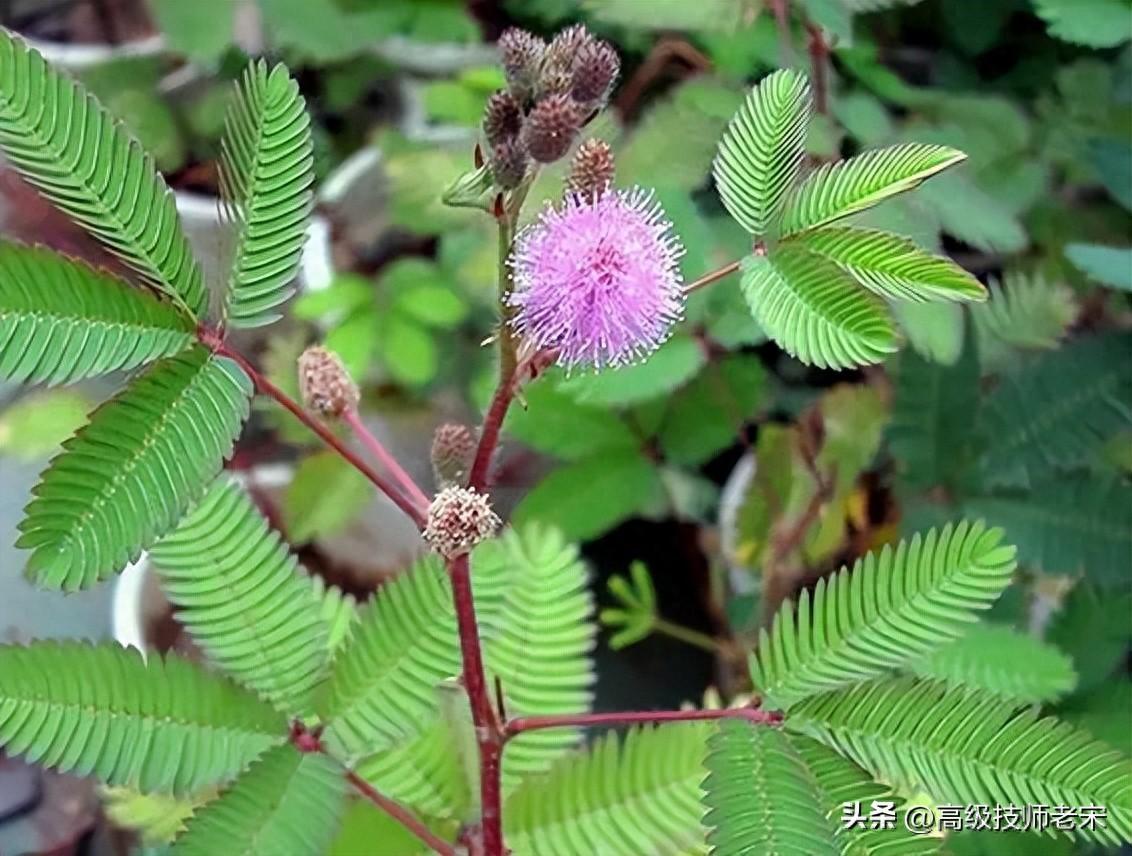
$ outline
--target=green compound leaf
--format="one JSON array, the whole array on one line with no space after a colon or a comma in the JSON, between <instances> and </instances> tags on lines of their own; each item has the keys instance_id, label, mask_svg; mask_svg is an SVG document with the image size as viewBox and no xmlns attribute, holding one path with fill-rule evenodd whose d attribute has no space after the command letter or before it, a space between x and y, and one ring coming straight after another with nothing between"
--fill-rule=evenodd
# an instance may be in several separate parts
<instances>
[{"instance_id":1,"label":"green compound leaf","mask_svg":"<svg viewBox=\"0 0 1132 856\"><path fill-rule=\"evenodd\" d=\"M823 226L850 215L867 209L890 197L913 189L930 177L964 160L967 156L962 152L945 146L921 144L902 144L866 152L843 161L824 165L809 175L787 203L783 216L782 233L787 236Z\"/></svg>"},{"instance_id":2,"label":"green compound leaf","mask_svg":"<svg viewBox=\"0 0 1132 856\"><path fill-rule=\"evenodd\" d=\"M207 288L179 222L172 195L146 152L81 85L51 68L39 53L8 32L0 28L0 148L18 171L68 216L88 230L149 283L172 298L196 318L204 318L208 300Z\"/></svg>"},{"instance_id":3,"label":"green compound leaf","mask_svg":"<svg viewBox=\"0 0 1132 856\"><path fill-rule=\"evenodd\" d=\"M574 548L552 530L531 526L480 545L472 556L472 577L487 670L501 679L512 716L588 710L593 675L589 652L593 645L592 606L586 587L586 572ZM448 577L439 559L430 556L383 589L362 611L347 643L337 655L323 708L329 724L325 738L340 758L357 759L405 745L437 725L437 687L460 672L460 653ZM507 776L542 768L576 739L570 730L527 734L511 743L507 755Z\"/></svg>"},{"instance_id":4,"label":"green compound leaf","mask_svg":"<svg viewBox=\"0 0 1132 856\"><path fill-rule=\"evenodd\" d=\"M172 856L310 856L322 856L333 838L345 800L346 780L341 769L333 759L318 753L301 753L289 745L282 745L266 753L214 800L198 811L172 849Z\"/></svg>"},{"instance_id":5,"label":"green compound leaf","mask_svg":"<svg viewBox=\"0 0 1132 856\"><path fill-rule=\"evenodd\" d=\"M307 712L312 689L320 681L327 658L327 624L321 614L321 601L293 555L240 487L222 477L170 534L160 540L149 553L159 572L163 590L176 609L176 616L212 661L225 672L289 715Z\"/></svg>"},{"instance_id":6,"label":"green compound leaf","mask_svg":"<svg viewBox=\"0 0 1132 856\"><path fill-rule=\"evenodd\" d=\"M846 368L879 362L897 349L895 329L886 308L880 300L861 288L833 263L794 246L784 245L770 257L753 255L744 259L741 287L755 318L768 335L786 351L804 362L824 368Z\"/></svg>"},{"instance_id":7,"label":"green compound leaf","mask_svg":"<svg viewBox=\"0 0 1132 856\"><path fill-rule=\"evenodd\" d=\"M1110 437L1132 426L1132 336L1111 334L1088 337L1030 362L1014 373L1005 375L982 408L979 431L986 440L981 467L988 485L1023 486L1048 479L1051 472L1063 471L1085 463Z\"/></svg>"},{"instance_id":8,"label":"green compound leaf","mask_svg":"<svg viewBox=\"0 0 1132 856\"><path fill-rule=\"evenodd\" d=\"M150 656L148 664L137 651L109 643L96 646L77 642L40 642L28 647L0 645L0 743L9 753L22 755L28 762L81 776L92 775L107 783L181 795L230 779L261 753L286 738L286 719L251 693L176 656Z\"/></svg>"},{"instance_id":9,"label":"green compound leaf","mask_svg":"<svg viewBox=\"0 0 1132 856\"><path fill-rule=\"evenodd\" d=\"M791 711L788 726L814 737L856 762L878 779L896 784L903 793L925 791L939 804L1106 806L1108 826L1091 830L1079 825L1074 831L1077 837L1107 844L1132 841L1132 761L1083 732L1053 718L1038 718L1036 709L1005 703L1000 696L976 690L949 688L934 682L899 679L861 684L853 688L809 698Z\"/></svg>"},{"instance_id":10,"label":"green compound leaf","mask_svg":"<svg viewBox=\"0 0 1132 856\"><path fill-rule=\"evenodd\" d=\"M713 856L832 856L840 851L834 842L834 829L820 800L818 787L811 773L784 733L779 730L734 719L719 721L717 732L710 739L706 763L708 775L704 782L706 814L704 819Z\"/></svg>"},{"instance_id":11,"label":"green compound leaf","mask_svg":"<svg viewBox=\"0 0 1132 856\"><path fill-rule=\"evenodd\" d=\"M925 252L909 239L883 231L845 227L833 227L800 234L796 240L808 251L831 261L867 288L885 298L922 302L941 299L959 301L985 301L988 293L976 278L947 258Z\"/></svg>"},{"instance_id":12,"label":"green compound leaf","mask_svg":"<svg viewBox=\"0 0 1132 856\"><path fill-rule=\"evenodd\" d=\"M27 566L28 576L41 586L67 590L82 589L113 574L174 527L219 471L248 413L252 384L235 362L196 347L155 364L125 390L92 413L91 421L64 445L64 451L53 459L33 492L35 498L27 506L17 546L32 550Z\"/></svg>"},{"instance_id":13,"label":"green compound leaf","mask_svg":"<svg viewBox=\"0 0 1132 856\"><path fill-rule=\"evenodd\" d=\"M808 696L870 678L915 661L959 637L1010 583L1014 566L1014 549L1001 543L1001 532L965 522L927 533L865 557L815 586L813 597L805 590L798 600L797 615L789 602L777 613L770 632L761 631L759 646L750 663L753 684L772 706L789 708Z\"/></svg>"},{"instance_id":14,"label":"green compound leaf","mask_svg":"<svg viewBox=\"0 0 1132 856\"><path fill-rule=\"evenodd\" d=\"M209 788L201 795L178 797L160 793L141 793L129 787L102 786L99 790L103 809L115 826L135 831L144 845L157 845L169 843L185 830L185 825L200 805L215 797L215 792Z\"/></svg>"},{"instance_id":15,"label":"green compound leaf","mask_svg":"<svg viewBox=\"0 0 1132 856\"><path fill-rule=\"evenodd\" d=\"M979 339L980 355L985 363L1007 363L1013 355L1012 349L1042 350L1055 349L1078 316L1079 308L1071 290L1066 286L1050 282L1039 276L1029 277L1018 274L1008 274L1002 284L995 281L989 283L990 299L986 304L973 308L971 313Z\"/></svg>"},{"instance_id":16,"label":"green compound leaf","mask_svg":"<svg viewBox=\"0 0 1132 856\"><path fill-rule=\"evenodd\" d=\"M1065 255L1073 265L1094 280L1106 286L1128 292L1132 292L1132 248L1115 247L1093 244L1076 243L1065 246Z\"/></svg>"},{"instance_id":17,"label":"green compound leaf","mask_svg":"<svg viewBox=\"0 0 1132 856\"><path fill-rule=\"evenodd\" d=\"M614 630L608 644L614 650L619 650L642 640L651 634L658 618L658 613L656 593L648 568L643 562L635 561L630 566L629 578L616 574L610 577L607 584L609 594L620 606L603 609L599 617L603 625Z\"/></svg>"},{"instance_id":18,"label":"green compound leaf","mask_svg":"<svg viewBox=\"0 0 1132 856\"><path fill-rule=\"evenodd\" d=\"M727 210L746 230L759 237L765 236L775 228L787 196L797 178L805 151L805 138L812 106L809 85L803 76L791 70L780 70L769 75L751 90L744 104L735 115L720 141L713 172L720 197Z\"/></svg>"},{"instance_id":19,"label":"green compound leaf","mask_svg":"<svg viewBox=\"0 0 1132 856\"><path fill-rule=\"evenodd\" d=\"M888 856L928 856L939 852L941 840L932 836L910 832L905 824L906 806L900 806L901 800L890 788L878 783L864 770L851 761L814 739L798 734L788 734L790 743L804 761L817 785L821 805L834 829L834 840L843 856L870 856L884 854ZM894 828L870 829L868 824L849 827L843 821L844 805L858 801L864 806L882 800L895 803L897 821Z\"/></svg>"},{"instance_id":20,"label":"green compound leaf","mask_svg":"<svg viewBox=\"0 0 1132 856\"><path fill-rule=\"evenodd\" d=\"M917 676L939 680L952 685L981 689L1018 702L1031 703L1052 701L1072 690L1077 682L1072 660L1060 650L1030 634L1018 631L1008 626L989 623L976 626L961 638L908 667Z\"/></svg>"},{"instance_id":21,"label":"green compound leaf","mask_svg":"<svg viewBox=\"0 0 1132 856\"><path fill-rule=\"evenodd\" d=\"M709 728L702 723L682 723L628 731L623 739L612 733L599 738L587 751L564 758L545 774L531 777L506 800L503 811L505 837L515 856L625 856L677 856L703 852L704 831L701 825L701 783L704 777L704 757Z\"/></svg>"},{"instance_id":22,"label":"green compound leaf","mask_svg":"<svg viewBox=\"0 0 1132 856\"><path fill-rule=\"evenodd\" d=\"M1046 21L1051 34L1065 41L1097 48L1113 47L1132 38L1132 10L1126 0L1033 0L1034 9L1040 17Z\"/></svg>"},{"instance_id":23,"label":"green compound leaf","mask_svg":"<svg viewBox=\"0 0 1132 856\"><path fill-rule=\"evenodd\" d=\"M144 291L131 287L112 275L43 248L0 242L0 378L21 383L65 384L119 370L127 370L185 349L193 339L193 326L181 313Z\"/></svg>"},{"instance_id":24,"label":"green compound leaf","mask_svg":"<svg viewBox=\"0 0 1132 856\"><path fill-rule=\"evenodd\" d=\"M1040 481L1028 492L1006 492L968 498L964 506L968 513L977 514L1004 528L1012 542L1018 545L1019 559L1025 566L1051 573L1072 575L1083 573L1098 584L1106 586L1127 586L1132 579L1129 557L1132 553L1132 487L1118 479L1084 474L1075 474Z\"/></svg>"},{"instance_id":25,"label":"green compound leaf","mask_svg":"<svg viewBox=\"0 0 1132 856\"><path fill-rule=\"evenodd\" d=\"M243 328L264 326L280 318L278 309L296 290L292 284L303 252L312 207L313 157L308 115L297 85L281 64L270 70L262 59L249 67L235 89L227 117L220 164L220 186L237 226L236 252L230 276L227 314L232 326Z\"/></svg>"}]
</instances>

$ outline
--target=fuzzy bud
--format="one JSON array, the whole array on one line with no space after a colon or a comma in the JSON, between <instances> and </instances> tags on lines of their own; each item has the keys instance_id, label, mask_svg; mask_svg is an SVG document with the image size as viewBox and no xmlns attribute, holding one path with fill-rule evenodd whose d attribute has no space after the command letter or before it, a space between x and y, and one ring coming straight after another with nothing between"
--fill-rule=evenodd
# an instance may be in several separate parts
<instances>
[{"instance_id":1,"label":"fuzzy bud","mask_svg":"<svg viewBox=\"0 0 1132 856\"><path fill-rule=\"evenodd\" d=\"M583 48L593 43L594 39L583 24L576 24L559 31L555 36L546 50L544 61L544 66L555 65L566 68L573 68Z\"/></svg>"},{"instance_id":2,"label":"fuzzy bud","mask_svg":"<svg viewBox=\"0 0 1132 856\"><path fill-rule=\"evenodd\" d=\"M566 184L567 191L581 196L588 201L593 201L612 185L615 174L615 165L612 150L608 143L603 140L593 138L583 142L575 152Z\"/></svg>"},{"instance_id":3,"label":"fuzzy bud","mask_svg":"<svg viewBox=\"0 0 1132 856\"><path fill-rule=\"evenodd\" d=\"M438 493L429 507L426 527L423 534L426 541L443 557L451 559L468 552L479 543L491 537L501 525L501 520L493 511L488 497L470 488L448 487Z\"/></svg>"},{"instance_id":4,"label":"fuzzy bud","mask_svg":"<svg viewBox=\"0 0 1132 856\"><path fill-rule=\"evenodd\" d=\"M302 400L307 408L327 418L339 418L346 412L357 408L360 398L359 390L338 356L322 346L311 346L304 351L298 361L299 384Z\"/></svg>"},{"instance_id":5,"label":"fuzzy bud","mask_svg":"<svg viewBox=\"0 0 1132 856\"><path fill-rule=\"evenodd\" d=\"M491 154L491 167L494 180L497 186L509 190L518 187L525 177L529 160L527 153L520 141L512 139L503 141L495 147Z\"/></svg>"},{"instance_id":6,"label":"fuzzy bud","mask_svg":"<svg viewBox=\"0 0 1132 856\"><path fill-rule=\"evenodd\" d=\"M512 94L521 103L529 99L533 93L539 74L546 48L545 41L522 29L510 28L503 33L498 41L497 46L508 85Z\"/></svg>"},{"instance_id":7,"label":"fuzzy bud","mask_svg":"<svg viewBox=\"0 0 1132 856\"><path fill-rule=\"evenodd\" d=\"M503 142L517 137L522 127L522 113L519 104L509 92L499 90L488 99L483 120L483 129L489 146L493 148Z\"/></svg>"},{"instance_id":8,"label":"fuzzy bud","mask_svg":"<svg viewBox=\"0 0 1132 856\"><path fill-rule=\"evenodd\" d=\"M537 103L527 118L523 133L523 140L531 157L542 163L552 163L566 155L578 130L583 117L577 104L566 95L552 95Z\"/></svg>"},{"instance_id":9,"label":"fuzzy bud","mask_svg":"<svg viewBox=\"0 0 1132 856\"><path fill-rule=\"evenodd\" d=\"M605 102L620 71L620 61L615 50L607 42L591 40L580 48L573 67L573 78L572 95L579 103L597 106Z\"/></svg>"},{"instance_id":10,"label":"fuzzy bud","mask_svg":"<svg viewBox=\"0 0 1132 856\"><path fill-rule=\"evenodd\" d=\"M465 480L470 470L477 448L477 439L472 429L462 424L448 423L438 427L434 435L431 450L431 461L437 482L443 485L459 484Z\"/></svg>"}]
</instances>

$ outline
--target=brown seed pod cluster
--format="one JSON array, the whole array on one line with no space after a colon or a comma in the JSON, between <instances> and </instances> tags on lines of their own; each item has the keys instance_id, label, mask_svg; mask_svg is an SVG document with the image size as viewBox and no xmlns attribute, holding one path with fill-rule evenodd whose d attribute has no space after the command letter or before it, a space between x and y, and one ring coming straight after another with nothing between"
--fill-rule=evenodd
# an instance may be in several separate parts
<instances>
[{"instance_id":1,"label":"brown seed pod cluster","mask_svg":"<svg viewBox=\"0 0 1132 856\"><path fill-rule=\"evenodd\" d=\"M521 184L531 160L541 163L551 163L567 156L582 126L607 100L620 69L618 56L609 44L595 38L581 25L575 25L560 32L549 44L528 32L515 28L505 31L498 41L498 48L508 87L492 96L485 111L483 129L488 145L488 156L496 184L503 189L511 189Z\"/></svg>"},{"instance_id":2,"label":"brown seed pod cluster","mask_svg":"<svg viewBox=\"0 0 1132 856\"><path fill-rule=\"evenodd\" d=\"M311 346L304 351L298 360L298 373L301 397L306 407L326 418L339 418L348 411L357 409L361 393L338 356L322 346Z\"/></svg>"},{"instance_id":3,"label":"brown seed pod cluster","mask_svg":"<svg viewBox=\"0 0 1132 856\"><path fill-rule=\"evenodd\" d=\"M431 461L437 482L443 486L463 483L468 476L478 444L476 433L468 426L456 423L447 423L439 426L435 431L431 448Z\"/></svg>"}]
</instances>

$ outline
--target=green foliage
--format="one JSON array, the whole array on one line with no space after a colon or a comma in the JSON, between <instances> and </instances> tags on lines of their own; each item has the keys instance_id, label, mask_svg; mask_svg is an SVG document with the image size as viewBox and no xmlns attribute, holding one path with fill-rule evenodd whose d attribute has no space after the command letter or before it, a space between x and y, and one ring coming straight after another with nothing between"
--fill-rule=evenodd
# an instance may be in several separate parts
<instances>
[{"instance_id":1,"label":"green foliage","mask_svg":"<svg viewBox=\"0 0 1132 856\"><path fill-rule=\"evenodd\" d=\"M150 5L157 25L161 30L172 49L201 62L215 62L232 41L235 19L235 11L231 0L205 0L201 3L187 4L178 0L150 0Z\"/></svg>"},{"instance_id":2,"label":"green foliage","mask_svg":"<svg viewBox=\"0 0 1132 856\"><path fill-rule=\"evenodd\" d=\"M221 190L237 229L234 260L230 271L226 317L233 327L259 327L279 319L278 308L294 294L292 283L303 251L312 202L313 159L308 115L297 85L281 64L269 70L262 60L249 66L235 90L226 119L219 173Z\"/></svg>"},{"instance_id":3,"label":"green foliage","mask_svg":"<svg viewBox=\"0 0 1132 856\"><path fill-rule=\"evenodd\" d=\"M1047 22L1051 34L1067 41L1098 48L1111 47L1132 39L1132 7L1124 0L1033 0L1035 11Z\"/></svg>"},{"instance_id":4,"label":"green foliage","mask_svg":"<svg viewBox=\"0 0 1132 856\"><path fill-rule=\"evenodd\" d=\"M303 544L316 538L332 536L346 528L366 505L370 495L371 487L368 481L333 452L324 451L309 455L300 462L288 487L282 508L288 537L294 544Z\"/></svg>"},{"instance_id":5,"label":"green foliage","mask_svg":"<svg viewBox=\"0 0 1132 856\"><path fill-rule=\"evenodd\" d=\"M972 308L972 318L979 338L980 354L985 362L1002 362L1009 354L1008 348L1037 350L1055 348L1077 317L1079 309L1072 292L1065 286L1053 283L1039 276L1007 275L1003 285L993 281L989 284L991 299L986 303Z\"/></svg>"},{"instance_id":6,"label":"green foliage","mask_svg":"<svg viewBox=\"0 0 1132 856\"><path fill-rule=\"evenodd\" d=\"M751 233L761 238L770 234L777 224L788 193L801 168L811 104L809 86L804 77L790 71L778 71L766 77L751 91L721 139L714 167L714 176L721 200L731 215Z\"/></svg>"},{"instance_id":7,"label":"green foliage","mask_svg":"<svg viewBox=\"0 0 1132 856\"><path fill-rule=\"evenodd\" d=\"M0 30L0 145L10 164L73 220L83 226L140 275L197 319L205 316L207 294L201 272L182 233L171 194L146 153L83 87L49 67L41 55L5 30ZM58 114L70 117L68 122L55 121ZM71 133L71 128L82 128L84 133Z\"/></svg>"},{"instance_id":8,"label":"green foliage","mask_svg":"<svg viewBox=\"0 0 1132 856\"><path fill-rule=\"evenodd\" d=\"M8 752L23 755L28 761L79 775L94 775L106 782L183 795L230 779L262 752L285 738L285 718L252 694L171 654L163 661L155 655L146 663L138 652L109 644L39 642L29 647L0 645L0 740Z\"/></svg>"},{"instance_id":9,"label":"green foliage","mask_svg":"<svg viewBox=\"0 0 1132 856\"><path fill-rule=\"evenodd\" d=\"M790 200L783 216L783 234L787 236L820 227L871 207L888 198L915 188L928 178L964 160L966 156L961 152L945 146L906 144L867 152L844 161L824 165L807 177Z\"/></svg>"},{"instance_id":10,"label":"green foliage","mask_svg":"<svg viewBox=\"0 0 1132 856\"><path fill-rule=\"evenodd\" d=\"M505 801L503 816L506 839L515 856L577 856L600 853L604 856L638 856L642 853L672 856L701 851L704 834L700 821L702 813L700 802L707 727L697 723L684 723L651 728L631 729L622 739L612 734L598 738L586 753L565 757L544 775L530 778Z\"/></svg>"},{"instance_id":11,"label":"green foliage","mask_svg":"<svg viewBox=\"0 0 1132 856\"><path fill-rule=\"evenodd\" d=\"M776 854L780 856L832 856L838 852L832 828L819 801L818 786L805 763L781 731L733 719L721 721L710 740L706 763L708 775L704 783L707 812L704 819L713 856Z\"/></svg>"},{"instance_id":12,"label":"green foliage","mask_svg":"<svg viewBox=\"0 0 1132 856\"><path fill-rule=\"evenodd\" d=\"M1006 805L1029 801L1046 805L1105 805L1108 810L1107 828L1073 830L1082 838L1113 844L1132 836L1132 762L1079 730L1050 718L1039 719L1034 709L1005 704L999 696L977 690L951 688L934 682L902 679L873 682L810 698L791 710L790 726L812 736L853 760L881 780L896 783L906 792L926 791L937 803Z\"/></svg>"},{"instance_id":13,"label":"green foliage","mask_svg":"<svg viewBox=\"0 0 1132 856\"><path fill-rule=\"evenodd\" d=\"M607 627L616 628L609 640L610 647L616 651L642 640L652 633L658 614L655 589L648 569L643 562L634 562L630 565L629 578L618 575L611 576L607 584L610 594L620 606L603 609L599 615L601 623Z\"/></svg>"},{"instance_id":14,"label":"green foliage","mask_svg":"<svg viewBox=\"0 0 1132 856\"><path fill-rule=\"evenodd\" d=\"M430 557L388 585L362 610L350 638L336 658L321 711L330 722L325 738L341 758L354 759L403 744L432 727L437 715L436 687L446 678L459 672L460 657L451 594L444 569L436 557ZM573 549L551 530L529 528L481 545L472 556L472 573L487 668L502 680L511 710L528 714L587 709L591 676L588 652L593 640L588 618L592 606L584 589L585 571ZM541 767L574 739L569 731L526 735L509 747L508 760L514 771Z\"/></svg>"},{"instance_id":15,"label":"green foliage","mask_svg":"<svg viewBox=\"0 0 1132 856\"><path fill-rule=\"evenodd\" d=\"M26 573L39 585L67 590L82 589L120 570L162 535L171 530L220 469L247 414L252 383L235 362L198 347L156 363L124 391L94 412L89 423L64 445L64 451L53 460L32 492L35 498L27 505L18 546L31 550Z\"/></svg>"},{"instance_id":16,"label":"green foliage","mask_svg":"<svg viewBox=\"0 0 1132 856\"><path fill-rule=\"evenodd\" d=\"M831 261L863 285L883 297L899 300L925 301L931 299L983 300L987 297L984 288L974 277L948 259L923 252L910 240L880 231L839 227L816 230L801 235L799 243L808 251Z\"/></svg>"},{"instance_id":17,"label":"green foliage","mask_svg":"<svg viewBox=\"0 0 1132 856\"><path fill-rule=\"evenodd\" d=\"M884 305L876 297L860 289L849 275L819 256L789 245L771 258L756 255L744 259L742 288L754 315L761 327L790 353L805 362L828 368L843 368L877 362L896 349L896 334Z\"/></svg>"},{"instance_id":18,"label":"green foliage","mask_svg":"<svg viewBox=\"0 0 1132 856\"><path fill-rule=\"evenodd\" d=\"M1009 538L1019 545L1019 559L1026 567L1070 575L1083 573L1099 584L1110 586L1127 585L1131 578L1128 557L1132 548L1132 486L1114 478L1075 474L1056 478L1048 478L1033 485L1030 492L1011 491L970 497L964 505L968 510L1005 529Z\"/></svg>"},{"instance_id":19,"label":"green foliage","mask_svg":"<svg viewBox=\"0 0 1132 856\"><path fill-rule=\"evenodd\" d=\"M987 400L980 413L980 431L985 440L982 469L989 484L1025 485L1042 480L1049 473L1073 468L1086 462L1108 438L1132 422L1132 339L1120 334L1086 337L1057 352L1048 354L1001 378L998 388Z\"/></svg>"},{"instance_id":20,"label":"green foliage","mask_svg":"<svg viewBox=\"0 0 1132 856\"><path fill-rule=\"evenodd\" d=\"M912 488L924 489L938 485L954 486L972 461L973 424L977 418L979 403L979 363L973 343L967 343L955 365L950 367L927 361L912 351L903 352L896 367L895 393L888 435L893 454L897 460L902 483Z\"/></svg>"},{"instance_id":21,"label":"green foliage","mask_svg":"<svg viewBox=\"0 0 1132 856\"><path fill-rule=\"evenodd\" d=\"M46 390L25 396L0 412L0 455L9 455L26 460L37 460L53 451L85 424L90 405L86 397L74 390Z\"/></svg>"},{"instance_id":22,"label":"green foliage","mask_svg":"<svg viewBox=\"0 0 1132 856\"><path fill-rule=\"evenodd\" d=\"M962 522L911 540L869 555L833 576L819 581L812 596L804 590L798 601L797 614L789 603L776 616L770 632L762 631L757 652L750 660L752 682L774 707L790 708L810 695L865 680L914 661L963 634L979 610L985 610L1009 583L1014 569L1013 548L1001 544L1001 532Z\"/></svg>"},{"instance_id":23,"label":"green foliage","mask_svg":"<svg viewBox=\"0 0 1132 856\"><path fill-rule=\"evenodd\" d=\"M900 800L889 788L876 782L869 774L854 763L816 740L799 734L789 734L790 743L804 762L817 785L820 802L834 831L834 840L843 856L864 856L875 853L898 853L904 856L925 856L939 852L939 840L930 836L909 832L905 824L906 808L899 806ZM896 802L898 819L896 827L872 829L866 824L849 827L842 820L845 804L854 802L869 805L878 800Z\"/></svg>"},{"instance_id":24,"label":"green foliage","mask_svg":"<svg viewBox=\"0 0 1132 856\"><path fill-rule=\"evenodd\" d=\"M295 856L322 856L336 829L344 800L345 780L339 767L332 759L318 753L302 753L285 744L268 751L222 793L222 797L204 806L188 823L186 833L178 839L173 849L174 856L212 856L221 852L235 856L269 856L285 853Z\"/></svg>"},{"instance_id":25,"label":"green foliage","mask_svg":"<svg viewBox=\"0 0 1132 856\"><path fill-rule=\"evenodd\" d=\"M564 379L559 385L559 390L570 395L582 403L598 405L623 405L644 402L670 392L691 379L706 361L702 346L689 335L676 335L657 350L647 361L620 367L598 373L580 374Z\"/></svg>"},{"instance_id":26,"label":"green foliage","mask_svg":"<svg viewBox=\"0 0 1132 856\"><path fill-rule=\"evenodd\" d=\"M0 246L0 378L23 383L65 384L119 370L127 370L185 349L192 339L192 324L172 307L108 274L45 249L2 242Z\"/></svg>"},{"instance_id":27,"label":"green foliage","mask_svg":"<svg viewBox=\"0 0 1132 856\"><path fill-rule=\"evenodd\" d=\"M103 808L109 818L117 826L136 831L144 844L166 844L184 831L186 821L191 818L198 805L207 800L190 797L176 797L165 794L144 794L127 787L103 786L100 790Z\"/></svg>"},{"instance_id":28,"label":"green foliage","mask_svg":"<svg viewBox=\"0 0 1132 856\"><path fill-rule=\"evenodd\" d=\"M150 554L159 571L163 590L176 609L177 617L215 665L288 715L307 712L312 691L323 675L327 645L327 629L315 591L300 572L296 560L243 491L228 479L220 479L174 531L156 543Z\"/></svg>"},{"instance_id":29,"label":"green foliage","mask_svg":"<svg viewBox=\"0 0 1132 856\"><path fill-rule=\"evenodd\" d=\"M1071 244L1066 246L1065 251L1067 257L1073 265L1097 282L1119 290L1132 292L1132 249L1086 244Z\"/></svg>"},{"instance_id":30,"label":"green foliage","mask_svg":"<svg viewBox=\"0 0 1132 856\"><path fill-rule=\"evenodd\" d=\"M1033 636L1002 625L987 623L973 628L961 638L909 666L910 671L921 677L935 679L952 685L978 688L1021 703L1050 702L1072 690L1077 682L1071 659L1057 648Z\"/></svg>"}]
</instances>

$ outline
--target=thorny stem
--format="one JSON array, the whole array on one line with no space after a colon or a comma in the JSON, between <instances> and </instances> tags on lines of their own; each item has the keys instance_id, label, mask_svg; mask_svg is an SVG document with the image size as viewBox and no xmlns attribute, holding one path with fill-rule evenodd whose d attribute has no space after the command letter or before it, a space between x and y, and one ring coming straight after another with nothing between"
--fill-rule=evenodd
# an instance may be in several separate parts
<instances>
[{"instance_id":1,"label":"thorny stem","mask_svg":"<svg viewBox=\"0 0 1132 856\"><path fill-rule=\"evenodd\" d=\"M414 503L423 508L427 508L430 500L412 478L372 433L365 426L356 410L351 409L342 414L342 419L351 429L358 440L382 465Z\"/></svg>"},{"instance_id":2,"label":"thorny stem","mask_svg":"<svg viewBox=\"0 0 1132 856\"><path fill-rule=\"evenodd\" d=\"M780 711L763 711L756 702L744 707L709 710L652 711L599 713L570 715L518 717L508 721L504 728L504 739L509 740L524 732L554 728L607 725L611 726L690 721L708 721L732 718L743 719L754 724L774 726L784 721Z\"/></svg>"},{"instance_id":3,"label":"thorny stem","mask_svg":"<svg viewBox=\"0 0 1132 856\"><path fill-rule=\"evenodd\" d=\"M501 760L505 739L492 703L485 675L470 577L468 554L464 554L447 561L447 567L452 587L462 658L462 679L469 701L480 758L481 816L482 842L485 856L503 856L504 851L501 815Z\"/></svg>"},{"instance_id":4,"label":"thorny stem","mask_svg":"<svg viewBox=\"0 0 1132 856\"><path fill-rule=\"evenodd\" d=\"M347 771L346 776L348 782L361 794L381 810L396 820L423 843L441 856L456 856L457 852L453 846L435 834L408 809L396 801L382 794L353 771Z\"/></svg>"},{"instance_id":5,"label":"thorny stem","mask_svg":"<svg viewBox=\"0 0 1132 856\"><path fill-rule=\"evenodd\" d=\"M258 391L274 399L314 433L328 446L362 474L393 501L420 529L426 524L426 510L417 503L407 498L395 485L375 470L350 449L323 424L264 376L242 355L242 354L202 333L201 340L219 354L235 361L253 381Z\"/></svg>"}]
</instances>

